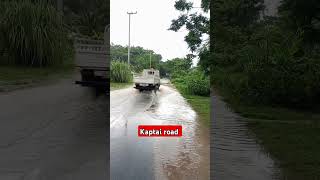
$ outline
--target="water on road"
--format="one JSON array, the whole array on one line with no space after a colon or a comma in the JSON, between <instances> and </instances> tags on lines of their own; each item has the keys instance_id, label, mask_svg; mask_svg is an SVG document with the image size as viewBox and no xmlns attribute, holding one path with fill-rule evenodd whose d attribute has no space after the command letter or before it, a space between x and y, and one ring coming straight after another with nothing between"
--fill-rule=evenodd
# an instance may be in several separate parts
<instances>
[{"instance_id":1,"label":"water on road","mask_svg":"<svg viewBox=\"0 0 320 180\"><path fill-rule=\"evenodd\" d=\"M65 79L49 85L24 89L6 93L0 93L0 180L68 180L75 179L79 180L98 179L108 179L109 140L108 105L109 99L105 96L96 97L89 88L85 88L74 84L74 80L70 79Z\"/></svg>"},{"instance_id":2,"label":"water on road","mask_svg":"<svg viewBox=\"0 0 320 180\"><path fill-rule=\"evenodd\" d=\"M161 86L157 93L151 92L140 92L132 88L123 89L111 92L110 96L111 100L110 115L110 171L112 180L124 179L139 180L165 179L174 180L185 179L183 180L209 179L209 135L208 128L203 126L198 122L197 115L178 92L174 88L167 86ZM137 125L182 125L183 133L183 137L137 137Z\"/></svg>"},{"instance_id":3,"label":"water on road","mask_svg":"<svg viewBox=\"0 0 320 180\"><path fill-rule=\"evenodd\" d=\"M277 179L279 173L275 166L274 162L262 148L258 145L256 140L249 132L243 118L232 112L218 96L212 96L212 107L211 112L213 120L211 128L211 151L213 151L211 159L211 169L212 173L211 175L213 180L270 180Z\"/></svg>"}]
</instances>

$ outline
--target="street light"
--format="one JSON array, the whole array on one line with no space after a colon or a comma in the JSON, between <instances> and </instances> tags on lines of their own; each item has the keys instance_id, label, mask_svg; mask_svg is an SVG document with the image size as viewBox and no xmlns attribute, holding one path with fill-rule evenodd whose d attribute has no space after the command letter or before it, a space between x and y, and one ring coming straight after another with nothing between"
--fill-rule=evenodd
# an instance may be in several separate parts
<instances>
[{"instance_id":1,"label":"street light","mask_svg":"<svg viewBox=\"0 0 320 180\"><path fill-rule=\"evenodd\" d=\"M136 12L127 12L127 13L129 16L129 36L128 51L128 63L130 66L130 47L131 49L130 44L130 38L131 24L131 15L136 14L138 13Z\"/></svg>"}]
</instances>

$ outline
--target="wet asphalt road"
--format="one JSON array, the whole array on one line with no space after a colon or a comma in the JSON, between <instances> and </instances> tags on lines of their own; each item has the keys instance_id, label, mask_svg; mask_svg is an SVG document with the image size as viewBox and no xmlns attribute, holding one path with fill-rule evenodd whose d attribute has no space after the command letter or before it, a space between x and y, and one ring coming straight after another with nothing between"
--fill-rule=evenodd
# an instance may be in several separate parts
<instances>
[{"instance_id":1,"label":"wet asphalt road","mask_svg":"<svg viewBox=\"0 0 320 180\"><path fill-rule=\"evenodd\" d=\"M211 110L212 123L211 128L211 169L211 179L216 180L269 180L278 179L279 175L279 170L276 168L275 163L261 147L257 143L253 135L249 133L244 120L238 115L232 112L221 99L219 96L213 95L211 101L212 101Z\"/></svg>"},{"instance_id":2,"label":"wet asphalt road","mask_svg":"<svg viewBox=\"0 0 320 180\"><path fill-rule=\"evenodd\" d=\"M162 85L157 93L149 92L140 92L131 87L126 89L111 91L110 98L111 98L110 117L110 171L112 180L124 179L137 180L149 180L156 179L167 180L165 179L184 180L209 179L209 135L208 128L204 127L198 122L197 115L186 102L182 96L172 87ZM166 138L162 137L153 137L149 138L137 136L137 126L140 125L182 125L183 129L183 137L179 138L175 137Z\"/></svg>"},{"instance_id":3,"label":"wet asphalt road","mask_svg":"<svg viewBox=\"0 0 320 180\"><path fill-rule=\"evenodd\" d=\"M108 98L103 95L96 97L94 92L87 88L78 86L74 84L72 79L65 79L50 85L19 90L7 93L0 93L0 180L39 180L86 180L90 179L101 180L109 179L109 168L108 164L109 154L109 139Z\"/></svg>"}]
</instances>

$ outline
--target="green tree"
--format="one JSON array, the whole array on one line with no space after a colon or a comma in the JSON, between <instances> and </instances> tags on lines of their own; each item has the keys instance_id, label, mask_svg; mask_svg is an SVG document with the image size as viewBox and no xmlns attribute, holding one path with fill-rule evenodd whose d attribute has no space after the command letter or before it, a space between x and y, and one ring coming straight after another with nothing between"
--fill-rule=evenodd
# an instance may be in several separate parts
<instances>
[{"instance_id":1,"label":"green tree","mask_svg":"<svg viewBox=\"0 0 320 180\"><path fill-rule=\"evenodd\" d=\"M185 40L188 44L191 51L195 51L200 47L203 40L202 39L203 35L209 33L209 18L205 16L201 13L193 13L189 14L189 12L193 7L193 3L189 2L185 0L180 0L176 1L175 6L176 10L180 11L184 14L182 14L176 19L172 20L171 26L170 26L169 30L176 31L180 29L185 26L188 31L189 31L186 37L185 36ZM207 12L208 9L207 4L202 3L203 5L204 12Z\"/></svg>"},{"instance_id":2,"label":"green tree","mask_svg":"<svg viewBox=\"0 0 320 180\"><path fill-rule=\"evenodd\" d=\"M281 2L279 17L267 17L259 18L260 14L264 7L259 0L248 3L243 0L218 0L213 4L212 13L213 19L215 20L212 26L211 36L213 37L211 56L211 80L214 87L220 89L227 94L228 98L240 102L259 104L275 104L285 106L289 106L310 107L317 104L320 96L319 85L320 84L318 72L320 72L319 51L318 44L316 40L316 34L312 34L315 39L311 41L309 38L311 32L316 32L316 26L310 25L306 25L310 21L311 17L316 17L312 9L309 16L304 6L310 6L309 2L304 5L299 6L298 0L285 0ZM316 2L310 1L314 6L316 6ZM314 31L309 30L313 28Z\"/></svg>"},{"instance_id":3,"label":"green tree","mask_svg":"<svg viewBox=\"0 0 320 180\"><path fill-rule=\"evenodd\" d=\"M201 8L203 12L190 13L190 10L195 8L192 3L185 0L179 0L175 2L175 8L182 13L178 18L173 20L169 29L173 31L177 31L184 27L188 30L188 34L184 37L189 47L192 52L196 52L197 55L200 55L200 59L199 64L204 68L202 69L209 70L204 65L208 64L209 58L208 59L209 44L208 39L204 36L209 34L209 18L203 14L208 12L210 7L210 0L202 0Z\"/></svg>"},{"instance_id":4,"label":"green tree","mask_svg":"<svg viewBox=\"0 0 320 180\"><path fill-rule=\"evenodd\" d=\"M302 0L282 0L279 8L279 12L283 21L285 22L285 26L295 31L300 29L304 32L305 36L304 37L305 42L314 44L315 43L319 43L320 41L320 1L316 0L310 0L306 1Z\"/></svg>"},{"instance_id":5,"label":"green tree","mask_svg":"<svg viewBox=\"0 0 320 180\"><path fill-rule=\"evenodd\" d=\"M162 57L161 55L156 53L152 50L148 50L138 46L136 47L131 47L130 61L130 65L131 65L134 71L139 72L143 70L144 69L150 68L150 54L151 56L151 67L155 68L156 69L160 69L160 64ZM111 44L110 50L111 58L112 61L116 61L127 62L127 54L128 50L127 47L124 47L120 45L117 45Z\"/></svg>"},{"instance_id":6,"label":"green tree","mask_svg":"<svg viewBox=\"0 0 320 180\"><path fill-rule=\"evenodd\" d=\"M163 73L162 75L171 77L172 78L176 78L174 77L180 76L186 73L191 69L192 63L192 59L190 58L173 58L175 59L168 60L164 62L161 63L161 73Z\"/></svg>"}]
</instances>

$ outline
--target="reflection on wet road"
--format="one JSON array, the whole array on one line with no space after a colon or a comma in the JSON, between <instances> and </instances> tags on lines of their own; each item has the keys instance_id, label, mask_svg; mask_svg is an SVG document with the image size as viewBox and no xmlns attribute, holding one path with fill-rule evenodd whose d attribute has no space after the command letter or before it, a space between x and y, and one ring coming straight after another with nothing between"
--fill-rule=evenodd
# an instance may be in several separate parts
<instances>
[{"instance_id":1,"label":"reflection on wet road","mask_svg":"<svg viewBox=\"0 0 320 180\"><path fill-rule=\"evenodd\" d=\"M213 180L268 180L277 179L278 173L272 160L258 145L253 137L248 132L245 122L236 114L232 112L227 108L225 103L217 96L212 96L212 110L211 110L213 121L211 128L211 147L214 155L211 158L211 167Z\"/></svg>"},{"instance_id":2,"label":"reflection on wet road","mask_svg":"<svg viewBox=\"0 0 320 180\"><path fill-rule=\"evenodd\" d=\"M126 89L112 91L110 95L111 100L110 115L110 165L111 179L129 179L133 180L172 179L176 180L183 179L209 179L209 133L207 128L203 127L197 120L197 115L190 107L179 93L174 89L168 86L161 86L159 91L155 94L152 92L144 92L140 93L131 87ZM137 125L183 125L183 138L171 137L167 138L161 137L154 138L137 137Z\"/></svg>"},{"instance_id":3,"label":"reflection on wet road","mask_svg":"<svg viewBox=\"0 0 320 180\"><path fill-rule=\"evenodd\" d=\"M71 180L106 179L109 177L108 172L108 137L109 133L108 120L108 98L104 96L97 97L89 89L75 85L72 79L65 79L53 84L40 87L29 88L0 94L0 180Z\"/></svg>"}]
</instances>

